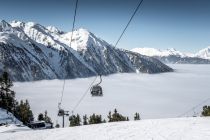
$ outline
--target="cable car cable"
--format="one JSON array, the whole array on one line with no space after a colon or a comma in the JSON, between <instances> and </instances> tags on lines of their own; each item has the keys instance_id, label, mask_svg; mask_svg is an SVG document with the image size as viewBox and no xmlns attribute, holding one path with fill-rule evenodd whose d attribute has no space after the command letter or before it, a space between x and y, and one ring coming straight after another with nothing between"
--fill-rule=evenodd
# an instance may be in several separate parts
<instances>
[{"instance_id":1,"label":"cable car cable","mask_svg":"<svg viewBox=\"0 0 210 140\"><path fill-rule=\"evenodd\" d=\"M140 7L143 1L144 0L141 0L134 12L131 17L123 31L115 44L114 47L116 47L119 42L124 34L126 30L130 24L136 14ZM95 81L97 77L97 76L96 74L96 78L95 78L87 89L82 96L78 102L74 107L72 111L72 114L80 104L88 92L91 88L91 87Z\"/></svg>"},{"instance_id":2,"label":"cable car cable","mask_svg":"<svg viewBox=\"0 0 210 140\"><path fill-rule=\"evenodd\" d=\"M76 0L76 3L74 13L73 23L72 26L72 30L70 42L70 46L71 48L73 33L74 31L76 18L78 6L78 0ZM64 90L65 88L66 80L64 76L63 75L64 80L62 88L61 97L60 101L58 105L60 107L62 103L63 99ZM68 53L67 54L68 56Z\"/></svg>"},{"instance_id":3,"label":"cable car cable","mask_svg":"<svg viewBox=\"0 0 210 140\"><path fill-rule=\"evenodd\" d=\"M140 7L143 2L143 0L141 0L135 10L127 24L120 36L114 46L115 47L116 47L124 34L131 22L136 14Z\"/></svg>"},{"instance_id":4,"label":"cable car cable","mask_svg":"<svg viewBox=\"0 0 210 140\"><path fill-rule=\"evenodd\" d=\"M125 32L133 19L139 9L143 2L143 0L141 0L137 6L134 12L128 22L121 34L116 42L114 46L115 49L116 47L124 34L125 34ZM121 60L121 58L117 55L116 55L119 59L125 66L129 67L131 66L127 63ZM135 67L133 67L133 70L135 70Z\"/></svg>"},{"instance_id":5,"label":"cable car cable","mask_svg":"<svg viewBox=\"0 0 210 140\"><path fill-rule=\"evenodd\" d=\"M210 100L210 98L206 98L208 99L204 100L195 106L194 106L185 112L178 116L176 117L181 117L185 115L193 110L194 110L205 103L206 102Z\"/></svg>"},{"instance_id":6,"label":"cable car cable","mask_svg":"<svg viewBox=\"0 0 210 140\"><path fill-rule=\"evenodd\" d=\"M76 4L74 14L73 24L72 27L72 31L70 43L70 48L71 46L73 35L73 33L74 31L76 18L78 6L78 0L76 0Z\"/></svg>"},{"instance_id":7,"label":"cable car cable","mask_svg":"<svg viewBox=\"0 0 210 140\"><path fill-rule=\"evenodd\" d=\"M96 81L97 77L97 75L94 80L93 78L93 80L89 86L79 100L75 105L72 110L72 115L73 113L80 104L89 91L95 81Z\"/></svg>"}]
</instances>

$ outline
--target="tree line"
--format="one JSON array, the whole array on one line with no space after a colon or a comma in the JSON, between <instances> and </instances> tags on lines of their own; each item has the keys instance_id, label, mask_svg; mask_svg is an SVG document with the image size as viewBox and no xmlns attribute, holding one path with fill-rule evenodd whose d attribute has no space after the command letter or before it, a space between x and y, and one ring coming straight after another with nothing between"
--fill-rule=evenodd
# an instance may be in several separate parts
<instances>
[{"instance_id":1,"label":"tree line","mask_svg":"<svg viewBox=\"0 0 210 140\"><path fill-rule=\"evenodd\" d=\"M97 124L111 122L125 121L129 121L129 117L123 115L118 112L117 109L114 109L113 113L110 111L107 116L107 120L102 118L102 115L99 115L94 113L88 117L87 115L82 116L82 120L81 117L79 114L73 115L72 114L69 118L70 123L70 127L77 126L86 125ZM141 118L140 119L140 115L139 113L135 113L134 116L134 120L140 120Z\"/></svg>"}]
</instances>

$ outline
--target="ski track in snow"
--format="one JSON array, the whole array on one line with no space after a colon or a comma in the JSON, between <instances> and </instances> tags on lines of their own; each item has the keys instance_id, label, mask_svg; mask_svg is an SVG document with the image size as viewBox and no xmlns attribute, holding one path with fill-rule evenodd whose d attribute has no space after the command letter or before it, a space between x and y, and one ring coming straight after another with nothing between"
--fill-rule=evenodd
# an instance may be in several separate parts
<instances>
[{"instance_id":1,"label":"ski track in snow","mask_svg":"<svg viewBox=\"0 0 210 140\"><path fill-rule=\"evenodd\" d=\"M210 117L195 117L193 118L179 118L163 119L145 120L125 122L121 122L101 124L84 126L63 128L48 130L36 130L15 132L11 133L12 132L6 132L0 133L1 140L28 140L30 137L30 140L89 140L210 140Z\"/></svg>"}]
</instances>

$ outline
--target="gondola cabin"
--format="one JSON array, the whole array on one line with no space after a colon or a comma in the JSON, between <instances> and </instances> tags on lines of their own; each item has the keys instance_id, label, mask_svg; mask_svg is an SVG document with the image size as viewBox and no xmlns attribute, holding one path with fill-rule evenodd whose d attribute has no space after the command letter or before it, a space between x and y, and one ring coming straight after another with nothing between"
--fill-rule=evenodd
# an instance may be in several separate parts
<instances>
[{"instance_id":1,"label":"gondola cabin","mask_svg":"<svg viewBox=\"0 0 210 140\"><path fill-rule=\"evenodd\" d=\"M96 85L92 87L91 90L91 95L94 96L103 96L103 94L102 87L98 85Z\"/></svg>"},{"instance_id":2,"label":"gondola cabin","mask_svg":"<svg viewBox=\"0 0 210 140\"><path fill-rule=\"evenodd\" d=\"M103 96L103 91L101 86L100 85L102 81L102 78L100 74L100 82L96 84L91 87L90 92L92 96Z\"/></svg>"},{"instance_id":3,"label":"gondola cabin","mask_svg":"<svg viewBox=\"0 0 210 140\"><path fill-rule=\"evenodd\" d=\"M59 109L58 114L58 116L63 116L64 114L64 110L63 109Z\"/></svg>"}]
</instances>

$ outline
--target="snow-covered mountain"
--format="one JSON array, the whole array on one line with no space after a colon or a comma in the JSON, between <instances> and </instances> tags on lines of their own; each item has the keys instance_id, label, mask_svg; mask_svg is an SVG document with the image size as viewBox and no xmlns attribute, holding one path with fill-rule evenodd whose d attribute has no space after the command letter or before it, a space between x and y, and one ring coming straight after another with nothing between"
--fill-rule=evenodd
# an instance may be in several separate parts
<instances>
[{"instance_id":1,"label":"snow-covered mountain","mask_svg":"<svg viewBox=\"0 0 210 140\"><path fill-rule=\"evenodd\" d=\"M174 48L163 50L152 48L135 48L130 51L134 52L147 56L153 57L158 59L164 63L168 63L191 64L210 64L210 49L208 48L202 50L195 54L191 53L186 53L178 51L175 49Z\"/></svg>"},{"instance_id":2,"label":"snow-covered mountain","mask_svg":"<svg viewBox=\"0 0 210 140\"><path fill-rule=\"evenodd\" d=\"M18 132L12 132L4 131L5 127L0 127L4 133L0 133L1 140L28 140L30 137L30 140L67 140L65 139L72 140L210 140L209 130L210 131L210 117L196 117L192 118L188 117L189 118L182 118L160 119L149 120L131 121L121 122L107 123L91 125L72 127L53 129L35 131L33 130Z\"/></svg>"},{"instance_id":3,"label":"snow-covered mountain","mask_svg":"<svg viewBox=\"0 0 210 140\"><path fill-rule=\"evenodd\" d=\"M0 73L5 68L9 71L13 80L18 81L26 81L46 79L87 77L99 74L105 75L120 72L133 72L138 71L148 73L155 73L172 71L172 69L154 58L143 56L126 50L115 48L103 40L98 38L92 33L87 30L82 28L73 32L72 40L73 39L71 46L70 41L72 33L68 32L66 33L52 26L45 27L37 23L31 22L26 23L18 21L12 21L10 24L3 20L0 24Z\"/></svg>"},{"instance_id":4,"label":"snow-covered mountain","mask_svg":"<svg viewBox=\"0 0 210 140\"><path fill-rule=\"evenodd\" d=\"M161 56L159 57L174 55L182 57L190 56L190 55L192 56L193 54L189 54L183 53L179 51L175 50L177 49L172 48L164 50L157 49L153 48L135 48L131 50L131 51L139 53L143 55L150 56Z\"/></svg>"},{"instance_id":5,"label":"snow-covered mountain","mask_svg":"<svg viewBox=\"0 0 210 140\"><path fill-rule=\"evenodd\" d=\"M209 59L210 61L210 46L201 50L197 53L196 52L195 56L198 57L205 59Z\"/></svg>"}]
</instances>

